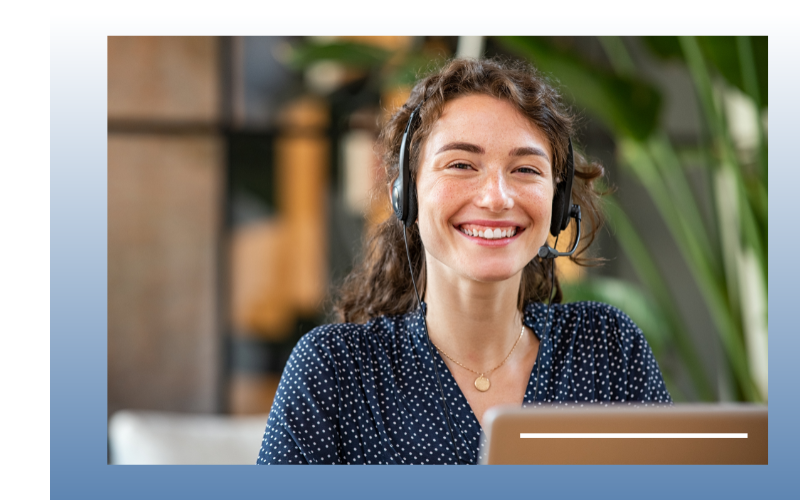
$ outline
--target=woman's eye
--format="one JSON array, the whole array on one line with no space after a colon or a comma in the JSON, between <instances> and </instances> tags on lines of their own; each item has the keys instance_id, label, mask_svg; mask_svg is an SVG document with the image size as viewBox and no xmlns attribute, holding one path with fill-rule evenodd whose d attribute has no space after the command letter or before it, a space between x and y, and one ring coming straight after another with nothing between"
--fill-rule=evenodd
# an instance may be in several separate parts
<instances>
[{"instance_id":1,"label":"woman's eye","mask_svg":"<svg viewBox=\"0 0 800 500\"><path fill-rule=\"evenodd\" d=\"M526 174L533 174L540 175L540 173L538 170L531 167L521 167L517 169L517 171Z\"/></svg>"},{"instance_id":2,"label":"woman's eye","mask_svg":"<svg viewBox=\"0 0 800 500\"><path fill-rule=\"evenodd\" d=\"M465 163L457 163L450 165L449 169L450 168L452 168L464 170L470 169L473 167L469 164Z\"/></svg>"}]
</instances>

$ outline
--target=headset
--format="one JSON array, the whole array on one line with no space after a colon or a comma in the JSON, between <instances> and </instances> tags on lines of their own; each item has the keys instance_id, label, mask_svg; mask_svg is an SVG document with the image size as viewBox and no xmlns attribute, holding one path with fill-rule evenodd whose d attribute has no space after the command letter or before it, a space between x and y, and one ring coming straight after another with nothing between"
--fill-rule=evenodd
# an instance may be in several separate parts
<instances>
[{"instance_id":1,"label":"headset","mask_svg":"<svg viewBox=\"0 0 800 500\"><path fill-rule=\"evenodd\" d=\"M424 103L424 99L411 111L401 142L398 164L398 176L393 184L391 192L391 202L395 215L403 226L403 235L410 272L415 293L421 313L428 343L428 348L431 355L445 413L446 421L453 443L458 463L461 463L457 444L450 421L450 417L429 335L425 318L427 313L423 308L416 285L408 247L406 229L416 222L418 212L416 187L412 185L410 171L411 141L420 109ZM569 137L565 176L557 182L553 200L550 233L556 238L554 246L556 246L560 232L567 228L571 219L575 219L577 228L575 241L571 249L565 252L560 252L546 243L537 252L540 259L553 259L574 254L577 249L581 236L581 215L580 206L572 203L571 191L574 174L574 157L571 139ZM549 295L547 315L548 330L543 334L542 344L547 341L552 325L550 315L554 282L554 261L551 263L551 290ZM538 391L539 377L541 366L539 359L543 348L540 344L536 362L538 367L534 392L534 400Z\"/></svg>"}]
</instances>

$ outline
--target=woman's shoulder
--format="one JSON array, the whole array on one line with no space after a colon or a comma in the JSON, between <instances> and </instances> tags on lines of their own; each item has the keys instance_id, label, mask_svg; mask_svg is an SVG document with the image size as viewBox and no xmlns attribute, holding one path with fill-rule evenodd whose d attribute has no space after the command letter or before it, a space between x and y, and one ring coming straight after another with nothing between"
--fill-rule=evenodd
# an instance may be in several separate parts
<instances>
[{"instance_id":1,"label":"woman's shoulder","mask_svg":"<svg viewBox=\"0 0 800 500\"><path fill-rule=\"evenodd\" d=\"M317 352L322 351L329 353L334 353L344 351L352 351L356 348L360 349L364 346L387 342L394 343L395 338L403 334L407 329L408 315L388 315L374 318L365 323L331 323L316 327L303 336L297 344L294 350L303 350L312 349Z\"/></svg>"},{"instance_id":2,"label":"woman's shoulder","mask_svg":"<svg viewBox=\"0 0 800 500\"><path fill-rule=\"evenodd\" d=\"M588 316L600 319L612 319L621 322L631 322L629 316L620 309L615 306L605 303L594 301L581 301L579 302L572 302L558 305L564 310L566 314Z\"/></svg>"},{"instance_id":3,"label":"woman's shoulder","mask_svg":"<svg viewBox=\"0 0 800 500\"><path fill-rule=\"evenodd\" d=\"M637 326L625 312L618 308L609 304L593 301L574 302L553 304L550 316L553 322L560 327L553 330L575 329L601 336L608 336L621 339L641 336L641 332ZM530 317L532 322L543 326L544 322L548 315L548 305L539 302L526 304L525 315Z\"/></svg>"},{"instance_id":4,"label":"woman's shoulder","mask_svg":"<svg viewBox=\"0 0 800 500\"><path fill-rule=\"evenodd\" d=\"M554 316L558 316L573 317L577 316L592 317L610 317L630 322L630 318L622 311L616 307L605 303L593 301L581 301L579 302L557 303L552 304L552 308ZM540 302L528 302L524 308L525 316L539 317L546 316L548 308L547 304Z\"/></svg>"}]
</instances>

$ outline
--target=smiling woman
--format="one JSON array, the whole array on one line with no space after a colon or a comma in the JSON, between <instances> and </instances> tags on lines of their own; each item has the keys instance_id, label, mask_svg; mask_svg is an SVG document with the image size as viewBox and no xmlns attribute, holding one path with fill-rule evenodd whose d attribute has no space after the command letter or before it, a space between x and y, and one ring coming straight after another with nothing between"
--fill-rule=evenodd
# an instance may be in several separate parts
<instances>
[{"instance_id":1,"label":"smiling woman","mask_svg":"<svg viewBox=\"0 0 800 500\"><path fill-rule=\"evenodd\" d=\"M432 283L440 283L439 274L462 275L476 282L496 282L517 274L536 256L537 251L545 242L550 224L554 185L550 158L552 154L549 142L542 132L507 101L484 95L466 95L448 102L424 144L420 157L420 168L417 174L417 195L419 202L419 231L426 250L428 279Z\"/></svg>"},{"instance_id":2,"label":"smiling woman","mask_svg":"<svg viewBox=\"0 0 800 500\"><path fill-rule=\"evenodd\" d=\"M554 89L530 67L487 60L455 60L417 84L408 100L383 129L380 145L387 179L401 222L393 218L378 225L366 243L364 258L342 286L336 307L343 323L316 328L299 342L287 364L267 424L258 463L478 463L483 416L488 408L501 404L536 406L546 402L671 402L658 367L640 330L620 310L598 303L561 304L554 259L538 256L549 234L558 235L563 198L580 206L586 216L583 244L569 257L579 264L602 219L594 183L604 172L571 150L573 120ZM394 185L398 176L409 189Z\"/></svg>"}]
</instances>

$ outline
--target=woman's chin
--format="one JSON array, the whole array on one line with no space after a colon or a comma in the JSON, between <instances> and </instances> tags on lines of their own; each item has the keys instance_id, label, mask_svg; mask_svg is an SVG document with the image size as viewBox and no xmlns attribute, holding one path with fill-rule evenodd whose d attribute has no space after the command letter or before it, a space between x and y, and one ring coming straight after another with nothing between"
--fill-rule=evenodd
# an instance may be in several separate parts
<instances>
[{"instance_id":1,"label":"woman's chin","mask_svg":"<svg viewBox=\"0 0 800 500\"><path fill-rule=\"evenodd\" d=\"M494 283L506 281L516 277L520 271L519 269L504 268L490 269L483 268L481 269L473 269L468 274L472 280L484 283Z\"/></svg>"}]
</instances>

